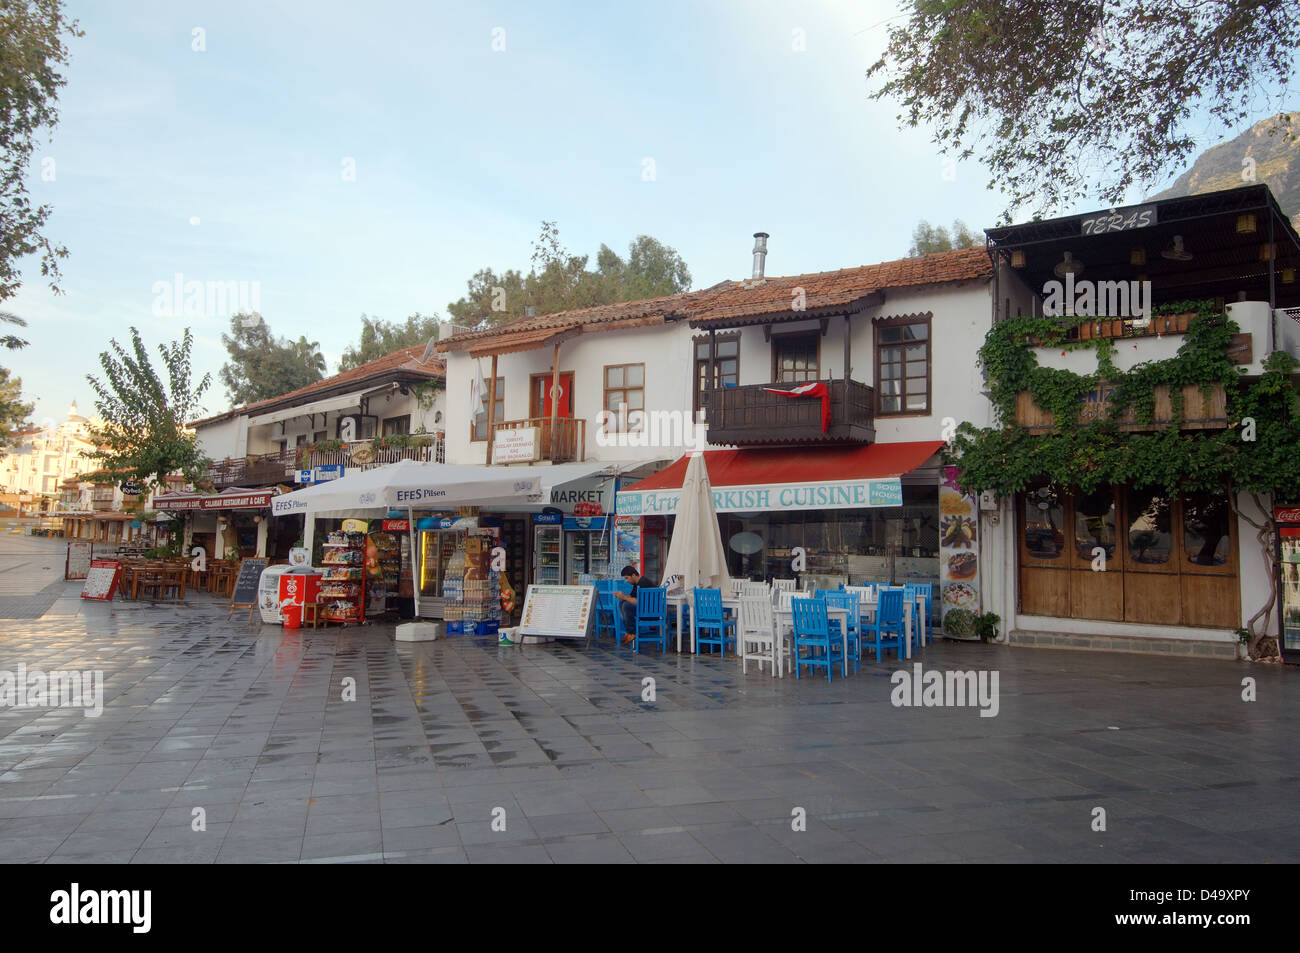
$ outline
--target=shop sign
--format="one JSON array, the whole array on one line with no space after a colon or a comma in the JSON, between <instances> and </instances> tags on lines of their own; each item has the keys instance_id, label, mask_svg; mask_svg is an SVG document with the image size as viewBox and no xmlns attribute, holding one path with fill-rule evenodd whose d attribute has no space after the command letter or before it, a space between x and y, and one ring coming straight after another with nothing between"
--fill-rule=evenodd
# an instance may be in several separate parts
<instances>
[{"instance_id":1,"label":"shop sign","mask_svg":"<svg viewBox=\"0 0 1300 953\"><path fill-rule=\"evenodd\" d=\"M539 445L540 430L534 427L498 430L494 436L492 464L528 462L540 460Z\"/></svg>"},{"instance_id":2,"label":"shop sign","mask_svg":"<svg viewBox=\"0 0 1300 953\"><path fill-rule=\"evenodd\" d=\"M344 475L344 467L341 463L317 466L309 469L300 469L296 471L295 482L301 484L312 484L340 478Z\"/></svg>"},{"instance_id":3,"label":"shop sign","mask_svg":"<svg viewBox=\"0 0 1300 953\"><path fill-rule=\"evenodd\" d=\"M198 496L183 496L173 499L163 496L154 498L153 509L160 511L178 511L197 510L201 508L202 498Z\"/></svg>"},{"instance_id":4,"label":"shop sign","mask_svg":"<svg viewBox=\"0 0 1300 953\"><path fill-rule=\"evenodd\" d=\"M1300 523L1300 506L1275 507L1274 519L1277 523Z\"/></svg>"},{"instance_id":5,"label":"shop sign","mask_svg":"<svg viewBox=\"0 0 1300 953\"><path fill-rule=\"evenodd\" d=\"M965 609L980 612L979 538L978 499L972 494L963 494L958 485L958 469L950 466L943 468L938 497L940 548L940 590L938 594L941 620L952 609Z\"/></svg>"},{"instance_id":6,"label":"shop sign","mask_svg":"<svg viewBox=\"0 0 1300 953\"><path fill-rule=\"evenodd\" d=\"M563 514L559 513L539 513L533 515L533 523L536 525L562 525L564 520Z\"/></svg>"},{"instance_id":7,"label":"shop sign","mask_svg":"<svg viewBox=\"0 0 1300 953\"><path fill-rule=\"evenodd\" d=\"M255 508L263 508L269 505L272 495L270 491L238 495L223 495L201 498L201 509L209 510Z\"/></svg>"},{"instance_id":8,"label":"shop sign","mask_svg":"<svg viewBox=\"0 0 1300 953\"><path fill-rule=\"evenodd\" d=\"M408 519L384 519L382 522L382 530L392 532L400 531L402 532L409 531L410 527L410 523Z\"/></svg>"},{"instance_id":9,"label":"shop sign","mask_svg":"<svg viewBox=\"0 0 1300 953\"><path fill-rule=\"evenodd\" d=\"M719 487L713 489L714 508L718 512L785 511L887 507L902 505L901 481L896 477L875 480ZM681 493L680 488L637 492L618 492L617 497L617 514L630 516L675 514Z\"/></svg>"},{"instance_id":10,"label":"shop sign","mask_svg":"<svg viewBox=\"0 0 1300 953\"><path fill-rule=\"evenodd\" d=\"M578 516L595 516L602 515L614 509L615 495L620 482L615 478L603 477L575 480L552 488L550 495L550 503Z\"/></svg>"},{"instance_id":11,"label":"shop sign","mask_svg":"<svg viewBox=\"0 0 1300 953\"><path fill-rule=\"evenodd\" d=\"M640 518L633 516L616 516L614 537L615 541L615 562L640 564L641 532Z\"/></svg>"}]
</instances>

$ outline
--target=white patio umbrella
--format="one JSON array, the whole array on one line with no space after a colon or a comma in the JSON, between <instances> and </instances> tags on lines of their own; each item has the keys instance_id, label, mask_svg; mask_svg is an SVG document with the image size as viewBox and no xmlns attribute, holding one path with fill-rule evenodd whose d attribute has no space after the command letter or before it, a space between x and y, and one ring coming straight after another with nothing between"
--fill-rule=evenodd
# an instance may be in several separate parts
<instances>
[{"instance_id":1,"label":"white patio umbrella","mask_svg":"<svg viewBox=\"0 0 1300 953\"><path fill-rule=\"evenodd\" d=\"M681 576L681 584L688 592L693 588L719 588L726 592L729 585L729 574L706 465L702 455L696 454L689 459L677 508L676 520L664 569L664 583L674 575Z\"/></svg>"}]
</instances>

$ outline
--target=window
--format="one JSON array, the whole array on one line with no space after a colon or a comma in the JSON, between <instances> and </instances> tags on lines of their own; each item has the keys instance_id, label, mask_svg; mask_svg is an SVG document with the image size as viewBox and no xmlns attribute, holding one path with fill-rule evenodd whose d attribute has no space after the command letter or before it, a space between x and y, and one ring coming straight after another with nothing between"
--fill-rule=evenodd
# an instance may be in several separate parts
<instances>
[{"instance_id":1,"label":"window","mask_svg":"<svg viewBox=\"0 0 1300 953\"><path fill-rule=\"evenodd\" d=\"M1116 532L1116 509L1114 488L1109 485L1104 485L1089 494L1078 493L1074 499L1074 543L1078 557L1091 563L1097 555L1096 549L1101 548L1107 561L1115 558Z\"/></svg>"},{"instance_id":2,"label":"window","mask_svg":"<svg viewBox=\"0 0 1300 953\"><path fill-rule=\"evenodd\" d=\"M308 442L307 434L298 434L295 439L295 444L296 448L300 449L306 446Z\"/></svg>"},{"instance_id":3,"label":"window","mask_svg":"<svg viewBox=\"0 0 1300 953\"><path fill-rule=\"evenodd\" d=\"M473 421L471 441L486 441L487 437L488 405L488 399L491 392L490 382L485 381L486 388L481 401L482 414ZM492 415L493 422L499 423L504 420L504 397L505 377L496 377L494 411Z\"/></svg>"},{"instance_id":4,"label":"window","mask_svg":"<svg viewBox=\"0 0 1300 953\"><path fill-rule=\"evenodd\" d=\"M644 411L644 364L608 365L604 370L604 394L603 409L613 412L615 417L611 427L622 430L623 422L621 415L624 407L629 415L634 411ZM628 427L632 430L640 430L640 427Z\"/></svg>"},{"instance_id":5,"label":"window","mask_svg":"<svg viewBox=\"0 0 1300 953\"><path fill-rule=\"evenodd\" d=\"M383 419L381 435L384 436L408 434L410 430L410 414L391 418Z\"/></svg>"},{"instance_id":6,"label":"window","mask_svg":"<svg viewBox=\"0 0 1300 953\"><path fill-rule=\"evenodd\" d=\"M773 382L799 383L817 381L819 377L819 341L817 331L804 334L793 334L773 335L772 340L773 362Z\"/></svg>"},{"instance_id":7,"label":"window","mask_svg":"<svg viewBox=\"0 0 1300 953\"><path fill-rule=\"evenodd\" d=\"M884 319L876 322L876 383L880 414L928 414L930 410L930 314L920 318Z\"/></svg>"},{"instance_id":8,"label":"window","mask_svg":"<svg viewBox=\"0 0 1300 953\"><path fill-rule=\"evenodd\" d=\"M327 440L327 431L323 430L314 432L312 438L313 443L321 442Z\"/></svg>"},{"instance_id":9,"label":"window","mask_svg":"<svg viewBox=\"0 0 1300 953\"><path fill-rule=\"evenodd\" d=\"M1132 563L1148 565L1160 565L1168 562L1173 547L1173 538L1171 530L1171 509L1170 500L1149 489L1131 489L1129 494L1128 517L1128 532L1129 554Z\"/></svg>"},{"instance_id":10,"label":"window","mask_svg":"<svg viewBox=\"0 0 1300 953\"><path fill-rule=\"evenodd\" d=\"M704 409L706 397L710 390L738 384L739 334L714 335L713 368L715 373L711 384L709 380L710 356L710 338L696 338L694 342L694 410Z\"/></svg>"},{"instance_id":11,"label":"window","mask_svg":"<svg viewBox=\"0 0 1300 953\"><path fill-rule=\"evenodd\" d=\"M1064 535L1061 530L1064 524L1063 502L1057 493L1048 487L1042 487L1025 494L1024 543L1026 554L1033 559L1057 559L1064 550Z\"/></svg>"},{"instance_id":12,"label":"window","mask_svg":"<svg viewBox=\"0 0 1300 953\"><path fill-rule=\"evenodd\" d=\"M1199 566L1223 566L1228 563L1231 547L1231 536L1229 522L1230 512L1227 497L1207 494L1188 494L1183 501L1184 548L1186 563Z\"/></svg>"}]
</instances>

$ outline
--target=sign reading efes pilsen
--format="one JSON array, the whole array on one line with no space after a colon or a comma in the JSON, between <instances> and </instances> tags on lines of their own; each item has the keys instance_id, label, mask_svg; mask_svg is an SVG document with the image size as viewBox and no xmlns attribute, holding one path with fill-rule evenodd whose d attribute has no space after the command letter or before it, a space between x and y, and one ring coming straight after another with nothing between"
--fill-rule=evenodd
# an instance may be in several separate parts
<instances>
[{"instance_id":1,"label":"sign reading efes pilsen","mask_svg":"<svg viewBox=\"0 0 1300 953\"><path fill-rule=\"evenodd\" d=\"M714 507L717 512L778 511L889 507L902 505L901 481L897 478L887 479L725 487L712 487ZM617 514L631 516L672 515L677 512L681 489L664 489L658 490L621 492L617 493Z\"/></svg>"}]
</instances>

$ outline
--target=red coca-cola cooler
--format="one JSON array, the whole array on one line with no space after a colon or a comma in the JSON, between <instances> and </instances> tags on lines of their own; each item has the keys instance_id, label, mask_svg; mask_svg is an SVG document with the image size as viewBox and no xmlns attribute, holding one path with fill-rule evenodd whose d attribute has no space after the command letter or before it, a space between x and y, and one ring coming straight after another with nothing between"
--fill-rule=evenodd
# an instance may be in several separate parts
<instances>
[{"instance_id":1,"label":"red coca-cola cooler","mask_svg":"<svg viewBox=\"0 0 1300 953\"><path fill-rule=\"evenodd\" d=\"M279 600L283 618L283 626L289 628L300 628L302 623L302 605L317 601L322 577L320 573L293 571L279 575Z\"/></svg>"}]
</instances>

